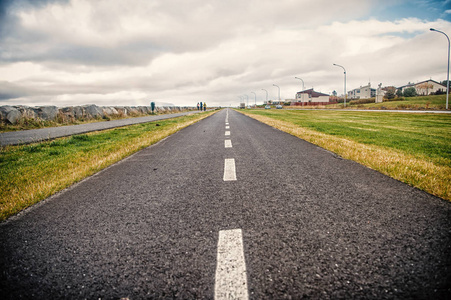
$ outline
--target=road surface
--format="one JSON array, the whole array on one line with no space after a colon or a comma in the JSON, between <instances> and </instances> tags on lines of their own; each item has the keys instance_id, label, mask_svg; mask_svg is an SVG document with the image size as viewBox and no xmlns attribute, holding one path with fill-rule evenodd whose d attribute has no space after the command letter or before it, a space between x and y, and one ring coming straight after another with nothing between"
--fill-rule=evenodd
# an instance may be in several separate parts
<instances>
[{"instance_id":1,"label":"road surface","mask_svg":"<svg viewBox=\"0 0 451 300\"><path fill-rule=\"evenodd\" d=\"M118 163L37 205L0 225L0 293L3 299L228 299L332 299L343 298L388 299L446 299L451 292L451 203L411 187L231 110L223 110Z\"/></svg>"}]
</instances>

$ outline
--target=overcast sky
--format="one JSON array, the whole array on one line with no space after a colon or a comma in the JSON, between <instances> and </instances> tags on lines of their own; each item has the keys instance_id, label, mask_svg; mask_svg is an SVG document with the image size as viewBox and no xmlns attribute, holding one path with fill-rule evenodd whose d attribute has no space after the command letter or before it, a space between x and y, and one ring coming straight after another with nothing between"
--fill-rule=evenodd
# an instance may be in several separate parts
<instances>
[{"instance_id":1,"label":"overcast sky","mask_svg":"<svg viewBox=\"0 0 451 300\"><path fill-rule=\"evenodd\" d=\"M294 77L302 77L306 89L313 87L316 91L330 94L334 91L343 94L343 69L332 65L339 64L347 69L347 90L371 83L372 87L393 85L397 86L429 79L441 81L446 79L448 42L443 34L429 31L431 27L444 31L451 36L451 0L438 1L426 0L161 0L0 0L0 105L49 105L64 106L89 104L130 106L147 105L152 101L177 105L195 105L200 101L206 101L208 105L237 105L245 94L254 104L256 94L258 104L266 100L266 88L270 99L277 99L279 85L282 99L293 99L296 92L302 90L302 82Z\"/></svg>"}]
</instances>

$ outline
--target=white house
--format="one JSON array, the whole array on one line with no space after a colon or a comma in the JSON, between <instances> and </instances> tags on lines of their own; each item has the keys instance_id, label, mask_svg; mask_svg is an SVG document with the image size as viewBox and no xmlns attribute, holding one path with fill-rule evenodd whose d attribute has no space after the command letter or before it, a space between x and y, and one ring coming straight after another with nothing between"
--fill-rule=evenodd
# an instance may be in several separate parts
<instances>
[{"instance_id":1,"label":"white house","mask_svg":"<svg viewBox=\"0 0 451 300\"><path fill-rule=\"evenodd\" d=\"M399 87L398 90L401 90L403 93L407 88L414 87L417 93L417 95L429 95L433 93L435 93L440 90L446 92L446 86L445 86L440 83L430 79L430 80L423 81L416 83L410 83L406 85Z\"/></svg>"},{"instance_id":2,"label":"white house","mask_svg":"<svg viewBox=\"0 0 451 300\"><path fill-rule=\"evenodd\" d=\"M327 94L322 93L314 91L313 89L314 88L302 91L296 93L296 100L299 102L329 102L329 95Z\"/></svg>"},{"instance_id":3,"label":"white house","mask_svg":"<svg viewBox=\"0 0 451 300\"><path fill-rule=\"evenodd\" d=\"M350 99L366 99L371 98L376 96L376 89L371 88L371 83L367 83L369 84L365 86L360 86L360 88L354 89L350 91L347 92L349 100Z\"/></svg>"}]
</instances>

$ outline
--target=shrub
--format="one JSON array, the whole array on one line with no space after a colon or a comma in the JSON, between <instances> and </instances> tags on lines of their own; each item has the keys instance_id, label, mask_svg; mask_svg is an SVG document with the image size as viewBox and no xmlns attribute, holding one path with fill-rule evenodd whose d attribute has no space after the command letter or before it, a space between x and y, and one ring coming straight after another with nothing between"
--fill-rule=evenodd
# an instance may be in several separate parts
<instances>
[{"instance_id":1,"label":"shrub","mask_svg":"<svg viewBox=\"0 0 451 300\"><path fill-rule=\"evenodd\" d=\"M368 98L366 99L362 99L352 100L348 103L351 105L358 105L370 103L375 103L375 98Z\"/></svg>"},{"instance_id":2,"label":"shrub","mask_svg":"<svg viewBox=\"0 0 451 300\"><path fill-rule=\"evenodd\" d=\"M396 95L395 96L396 89L393 87L389 87L389 89L388 87L384 96L385 98L389 100L394 99Z\"/></svg>"},{"instance_id":3,"label":"shrub","mask_svg":"<svg viewBox=\"0 0 451 300\"><path fill-rule=\"evenodd\" d=\"M445 90L441 89L438 89L435 93L431 93L431 95L439 95L446 94L446 88Z\"/></svg>"},{"instance_id":4,"label":"shrub","mask_svg":"<svg viewBox=\"0 0 451 300\"><path fill-rule=\"evenodd\" d=\"M408 87L410 88L406 88L403 93L404 97L412 97L417 96L417 93L415 88L413 87Z\"/></svg>"}]
</instances>

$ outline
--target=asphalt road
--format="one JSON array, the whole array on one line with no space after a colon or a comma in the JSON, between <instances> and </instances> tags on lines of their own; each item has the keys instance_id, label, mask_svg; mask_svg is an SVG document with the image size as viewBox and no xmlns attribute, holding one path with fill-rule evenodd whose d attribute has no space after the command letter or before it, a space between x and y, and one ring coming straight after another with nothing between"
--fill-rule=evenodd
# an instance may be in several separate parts
<instances>
[{"instance_id":1,"label":"asphalt road","mask_svg":"<svg viewBox=\"0 0 451 300\"><path fill-rule=\"evenodd\" d=\"M392 299L447 299L451 293L451 203L418 190L287 134L233 111L228 112L229 129L224 128L227 110L223 110L124 160L54 196L0 225L0 293L3 299L172 299L213 299L218 291L218 283L234 279L221 276L220 261L235 263L246 281L241 299L335 299L339 298ZM226 167L226 159L233 159L235 168ZM240 265L240 250L244 255L245 266ZM225 140L231 140L232 147L225 148ZM234 258L227 257L234 253L238 255Z\"/></svg>"},{"instance_id":2,"label":"asphalt road","mask_svg":"<svg viewBox=\"0 0 451 300\"><path fill-rule=\"evenodd\" d=\"M72 135L85 133L95 131L104 130L119 127L130 125L150 122L172 118L178 117L200 112L198 111L191 111L187 112L170 114L156 115L132 118L122 119L109 121L89 123L85 124L56 127L43 128L37 129L0 133L0 146L13 145L26 144L68 136Z\"/></svg>"}]
</instances>

